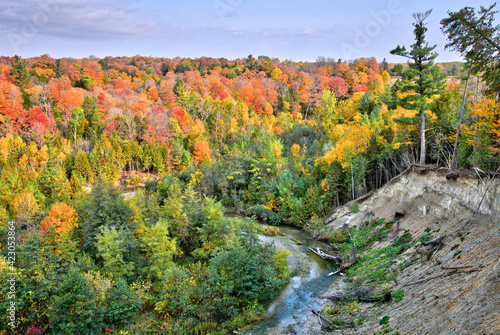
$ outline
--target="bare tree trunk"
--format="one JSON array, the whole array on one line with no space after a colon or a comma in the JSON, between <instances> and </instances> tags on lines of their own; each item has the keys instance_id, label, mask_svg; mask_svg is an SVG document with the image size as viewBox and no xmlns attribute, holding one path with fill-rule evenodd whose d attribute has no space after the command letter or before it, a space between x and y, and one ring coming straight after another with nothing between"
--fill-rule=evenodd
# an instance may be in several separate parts
<instances>
[{"instance_id":1,"label":"bare tree trunk","mask_svg":"<svg viewBox=\"0 0 500 335\"><path fill-rule=\"evenodd\" d=\"M420 127L421 147L419 164L424 165L425 165L426 157L426 149L425 128L425 111L422 107L419 114L420 118Z\"/></svg>"},{"instance_id":2,"label":"bare tree trunk","mask_svg":"<svg viewBox=\"0 0 500 335\"><path fill-rule=\"evenodd\" d=\"M352 194L354 200L355 198L354 182L353 172L353 168L351 163L351 168L352 184Z\"/></svg>"},{"instance_id":3,"label":"bare tree trunk","mask_svg":"<svg viewBox=\"0 0 500 335\"><path fill-rule=\"evenodd\" d=\"M479 99L479 84L480 78L479 80L479 75L477 76L476 91L476 95L475 100L476 104L478 103ZM477 132L475 128L474 132L473 147L473 151L475 151L476 147L476 134ZM477 122L477 118L475 117L473 117L473 122L475 123Z\"/></svg>"},{"instance_id":4,"label":"bare tree trunk","mask_svg":"<svg viewBox=\"0 0 500 335\"><path fill-rule=\"evenodd\" d=\"M462 101L462 103L460 115L455 142L453 151L451 164L450 167L450 172L453 168L455 163L456 153L456 149L457 151L459 137L464 110L464 108L466 100L467 89L469 80L471 74L472 64L469 69L468 74L465 85Z\"/></svg>"}]
</instances>

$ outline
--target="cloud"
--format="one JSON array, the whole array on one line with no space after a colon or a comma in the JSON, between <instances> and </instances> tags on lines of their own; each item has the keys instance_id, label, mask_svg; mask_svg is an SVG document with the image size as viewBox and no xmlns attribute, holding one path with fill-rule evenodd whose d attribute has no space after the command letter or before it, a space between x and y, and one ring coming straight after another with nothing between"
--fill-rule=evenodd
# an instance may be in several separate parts
<instances>
[{"instance_id":1,"label":"cloud","mask_svg":"<svg viewBox=\"0 0 500 335\"><path fill-rule=\"evenodd\" d=\"M18 35L28 39L36 34L66 38L88 40L126 39L152 35L158 31L157 26L154 21L141 17L141 11L136 8L119 3L112 0L43 0L39 1L31 0L3 0L0 4L0 31Z\"/></svg>"}]
</instances>

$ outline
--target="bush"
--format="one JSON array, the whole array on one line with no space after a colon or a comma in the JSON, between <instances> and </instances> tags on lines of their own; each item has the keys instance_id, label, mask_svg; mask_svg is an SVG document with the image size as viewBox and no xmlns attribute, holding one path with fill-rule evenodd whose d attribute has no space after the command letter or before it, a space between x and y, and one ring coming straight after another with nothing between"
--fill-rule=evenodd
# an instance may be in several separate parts
<instances>
[{"instance_id":1,"label":"bush","mask_svg":"<svg viewBox=\"0 0 500 335\"><path fill-rule=\"evenodd\" d=\"M349 238L349 236L347 232L344 228L341 228L327 234L326 235L325 237L329 240L334 243L345 243Z\"/></svg>"},{"instance_id":2,"label":"bush","mask_svg":"<svg viewBox=\"0 0 500 335\"><path fill-rule=\"evenodd\" d=\"M385 316L383 317L379 320L379 324L382 325L388 325L389 323L390 316L389 318L389 316Z\"/></svg>"},{"instance_id":3,"label":"bush","mask_svg":"<svg viewBox=\"0 0 500 335\"><path fill-rule=\"evenodd\" d=\"M355 202L353 203L352 203L350 208L351 212L356 213L360 212L359 211L359 203Z\"/></svg>"},{"instance_id":4,"label":"bush","mask_svg":"<svg viewBox=\"0 0 500 335\"><path fill-rule=\"evenodd\" d=\"M401 289L396 291L392 294L392 296L395 300L396 302L400 302L404 296L404 291L405 290Z\"/></svg>"},{"instance_id":5,"label":"bush","mask_svg":"<svg viewBox=\"0 0 500 335\"><path fill-rule=\"evenodd\" d=\"M285 279L280 274L274 261L274 249L269 246L262 246L248 243L241 246L231 246L227 249L218 252L209 262L209 269L210 275L209 284L213 290L215 295L214 302L219 313L226 316L233 317L240 310L247 305L256 301L261 304L267 304L276 298L280 293L285 283Z\"/></svg>"}]
</instances>

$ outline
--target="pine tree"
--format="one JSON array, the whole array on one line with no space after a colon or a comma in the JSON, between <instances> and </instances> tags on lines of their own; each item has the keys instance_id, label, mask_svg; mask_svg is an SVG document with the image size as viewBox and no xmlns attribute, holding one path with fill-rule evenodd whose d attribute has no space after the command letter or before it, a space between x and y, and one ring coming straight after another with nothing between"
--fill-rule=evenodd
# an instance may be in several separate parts
<instances>
[{"instance_id":1,"label":"pine tree","mask_svg":"<svg viewBox=\"0 0 500 335\"><path fill-rule=\"evenodd\" d=\"M52 329L54 333L69 334L97 334L102 332L103 324L104 308L96 303L91 289L85 279L81 274L79 269L73 264L61 285L53 306L52 323Z\"/></svg>"},{"instance_id":2,"label":"pine tree","mask_svg":"<svg viewBox=\"0 0 500 335\"><path fill-rule=\"evenodd\" d=\"M403 108L419 111L420 127L420 156L419 163L424 165L426 160L425 111L429 109L428 103L431 96L441 93L443 86L443 77L435 78L432 73L433 61L438 55L434 50L436 45L430 47L425 38L425 34L427 30L425 21L432 11L431 9L424 13L416 13L412 15L415 20L414 25L415 44L411 45L411 51L407 51L406 48L398 45L396 49L390 51L391 54L405 57L409 59L409 69L402 75L406 82L401 91L409 93L398 102Z\"/></svg>"},{"instance_id":3,"label":"pine tree","mask_svg":"<svg viewBox=\"0 0 500 335\"><path fill-rule=\"evenodd\" d=\"M472 73L481 72L487 87L487 93L493 95L498 102L500 99L500 68L498 60L500 59L500 26L494 26L495 15L498 11L494 10L496 3L486 8L481 6L477 13L473 7L465 7L457 12L448 12L449 17L441 20L441 29L446 36L449 42L444 48L454 50L460 53L472 67Z\"/></svg>"},{"instance_id":4,"label":"pine tree","mask_svg":"<svg viewBox=\"0 0 500 335\"><path fill-rule=\"evenodd\" d=\"M87 182L92 183L94 182L94 176L87 154L83 151L79 150L76 155L75 158L75 163L73 171L74 174L79 177L84 177Z\"/></svg>"}]
</instances>

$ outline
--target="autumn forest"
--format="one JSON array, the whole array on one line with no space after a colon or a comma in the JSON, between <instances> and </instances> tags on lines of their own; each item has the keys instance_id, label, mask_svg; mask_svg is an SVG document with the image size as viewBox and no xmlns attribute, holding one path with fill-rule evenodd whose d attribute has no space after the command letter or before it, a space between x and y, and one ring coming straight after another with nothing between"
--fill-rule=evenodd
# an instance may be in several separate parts
<instances>
[{"instance_id":1,"label":"autumn forest","mask_svg":"<svg viewBox=\"0 0 500 335\"><path fill-rule=\"evenodd\" d=\"M211 58L96 57L55 59L44 55L27 59L5 56L0 58L0 233L1 239L0 278L6 284L14 267L17 274L15 297L16 309L15 326L20 334L87 334L114 333L221 334L256 320L288 282L287 254L259 242L258 234L273 234L272 229L259 227L257 221L273 225L285 224L305 228L315 227L332 209L378 188L413 164L425 164L444 169L469 169L473 167L494 172L500 164L500 102L488 89L489 82L477 71L470 71L468 63L435 63L424 69L427 83L433 83L432 90L425 93L425 104L410 105L412 68L407 62L395 64L373 58L346 60L320 57L314 62L299 62L261 56L237 59ZM4 285L0 294L0 314L8 315L10 286ZM9 231L16 231L16 260L7 257ZM0 329L9 329L9 318L0 319ZM425 141L422 141L422 117L425 122Z\"/></svg>"}]
</instances>

